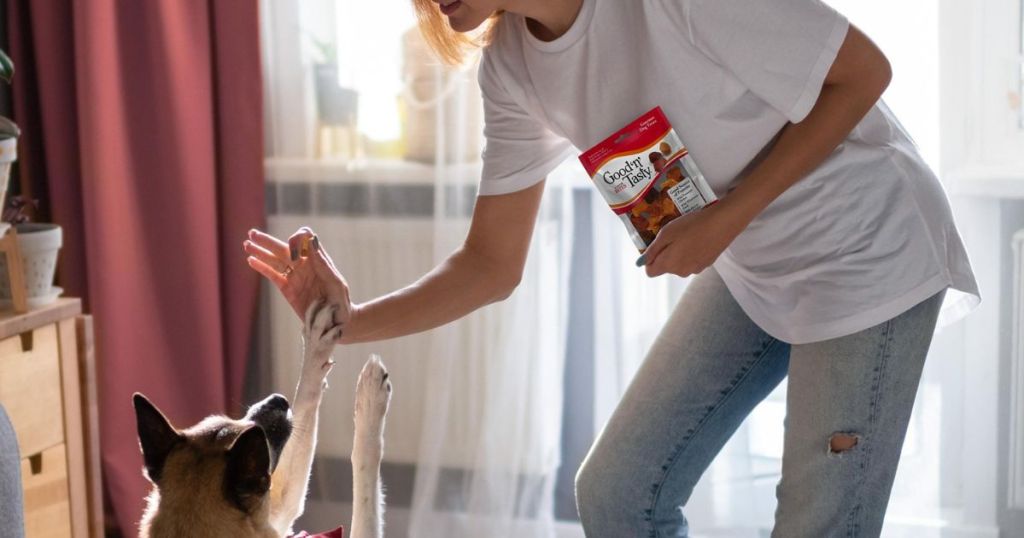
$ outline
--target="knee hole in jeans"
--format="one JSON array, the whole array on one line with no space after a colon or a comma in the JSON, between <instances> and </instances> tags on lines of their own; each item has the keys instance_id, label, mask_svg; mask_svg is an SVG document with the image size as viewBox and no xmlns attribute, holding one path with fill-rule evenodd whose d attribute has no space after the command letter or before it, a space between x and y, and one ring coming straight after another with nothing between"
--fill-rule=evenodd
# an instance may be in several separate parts
<instances>
[{"instance_id":1,"label":"knee hole in jeans","mask_svg":"<svg viewBox=\"0 0 1024 538\"><path fill-rule=\"evenodd\" d=\"M830 437L828 447L828 454L831 456L839 456L852 449L860 442L860 435L849 432L836 432Z\"/></svg>"}]
</instances>

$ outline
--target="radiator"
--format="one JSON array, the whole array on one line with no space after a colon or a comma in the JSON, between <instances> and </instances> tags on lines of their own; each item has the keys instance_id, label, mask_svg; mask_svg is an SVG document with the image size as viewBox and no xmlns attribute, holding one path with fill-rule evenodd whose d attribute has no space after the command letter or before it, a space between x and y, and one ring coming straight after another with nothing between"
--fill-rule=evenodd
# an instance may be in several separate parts
<instances>
[{"instance_id":1,"label":"radiator","mask_svg":"<svg viewBox=\"0 0 1024 538\"><path fill-rule=\"evenodd\" d=\"M329 378L330 387L325 396L318 440L318 453L347 459L350 453L353 434L352 418L355 381L362 366L371 353L379 353L388 368L395 390L387 421L386 440L387 461L409 463L416 462L425 395L422 384L415 381L424 377L422 351L429 348L429 340L424 334L376 343L336 347L335 356L336 363ZM413 281L432 267L432 228L413 219L398 222L366 218L353 219L328 216L279 215L269 217L269 232L278 237L287 237L301 226L309 226L318 232L322 242L349 283L357 302L391 291ZM296 384L301 357L300 323L289 305L275 291L271 304L271 320L273 360L272 372L275 390L285 391ZM394 263L393 252L400 252L405 263Z\"/></svg>"},{"instance_id":2,"label":"radiator","mask_svg":"<svg viewBox=\"0 0 1024 538\"><path fill-rule=\"evenodd\" d=\"M370 183L358 173L333 171L348 177L344 181L293 173L285 174L268 166L268 229L275 237L287 237L301 226L312 226L351 287L354 302L362 302L408 285L432 269L440 257L459 246L468 226L474 185L458 184L471 191L436 197L433 184L381 172ZM390 372L395 391L387 420L385 462L415 465L422 449L420 441L436 395L426 393L431 364L442 364L454 355L436 356L439 339L457 354L454 385L447 393L447 435L443 465L462 470L480 464L481 436L478 426L489 411L480 408L479 391L496 395L516 387L546 395L561 392L561 363L537 364L538 359L559 349L557 342L542 342L543 354L529 353L524 361L488 361L480 352L497 335L479 330L496 327L494 323L473 326L472 316L469 322L446 330L443 337L437 331L369 344L338 346L321 417L318 454L347 460L353 437L352 415L355 379L369 354L380 354ZM274 290L270 309L273 388L287 394L295 384L301 359L300 322L290 307ZM523 434L538 441L516 452L490 447L499 460L544 474L557 462L557 422L527 425ZM556 295L557 290L539 289L538 279L526 279L511 300L484 308L479 316L502 316L498 308L534 308L543 303L536 298ZM529 368L529 372L513 371L506 384L495 388L497 364L510 364L510 368ZM532 253L526 274L553 273L550 267L542 265ZM437 203L451 228L441 235L433 214ZM534 240L552 232L543 210ZM532 317L544 322L558 313L543 309ZM466 174L478 176L479 171L467 170Z\"/></svg>"},{"instance_id":3,"label":"radiator","mask_svg":"<svg viewBox=\"0 0 1024 538\"><path fill-rule=\"evenodd\" d=\"M1010 384L1010 434L1008 502L1010 508L1024 509L1024 230L1019 230L1012 239L1013 273L1012 313L1011 379Z\"/></svg>"}]
</instances>

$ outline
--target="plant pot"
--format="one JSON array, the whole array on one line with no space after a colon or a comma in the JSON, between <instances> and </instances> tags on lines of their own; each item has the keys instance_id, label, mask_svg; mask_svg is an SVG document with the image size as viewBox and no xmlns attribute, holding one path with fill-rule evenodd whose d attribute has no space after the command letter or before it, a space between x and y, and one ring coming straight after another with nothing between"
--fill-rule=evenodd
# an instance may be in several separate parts
<instances>
[{"instance_id":1,"label":"plant pot","mask_svg":"<svg viewBox=\"0 0 1024 538\"><path fill-rule=\"evenodd\" d=\"M339 86L337 66L331 64L314 64L318 117L323 126L336 126L355 127L357 119L358 99L358 93L354 90Z\"/></svg>"},{"instance_id":2,"label":"plant pot","mask_svg":"<svg viewBox=\"0 0 1024 538\"><path fill-rule=\"evenodd\" d=\"M17 156L17 138L13 137L9 138L0 138L0 208L5 207L6 196L11 167Z\"/></svg>"},{"instance_id":3,"label":"plant pot","mask_svg":"<svg viewBox=\"0 0 1024 538\"><path fill-rule=\"evenodd\" d=\"M31 308L53 302L59 296L61 289L53 285L58 254L62 243L62 230L59 225L48 223L25 223L15 225L24 268L28 303ZM11 299L10 284L5 256L0 256L0 301L9 303Z\"/></svg>"},{"instance_id":4,"label":"plant pot","mask_svg":"<svg viewBox=\"0 0 1024 538\"><path fill-rule=\"evenodd\" d=\"M443 164L478 162L482 150L483 114L476 64L458 67L439 66L418 28L412 28L403 35L403 78L405 85L401 98L407 112L402 126L406 160L436 165L440 159ZM453 134L441 153L436 135L439 125L444 132Z\"/></svg>"}]
</instances>

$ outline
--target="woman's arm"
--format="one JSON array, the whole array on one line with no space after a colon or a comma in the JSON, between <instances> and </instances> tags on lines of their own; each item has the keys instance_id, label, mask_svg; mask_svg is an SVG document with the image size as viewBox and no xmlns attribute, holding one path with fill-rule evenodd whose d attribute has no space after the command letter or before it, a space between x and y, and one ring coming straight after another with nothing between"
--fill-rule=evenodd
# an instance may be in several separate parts
<instances>
[{"instance_id":1,"label":"woman's arm","mask_svg":"<svg viewBox=\"0 0 1024 538\"><path fill-rule=\"evenodd\" d=\"M848 135L879 99L891 80L891 68L883 53L857 28L852 25L826 77L817 102L804 120L797 124L788 124L782 130L775 145L765 158L739 185L718 203L692 215L677 219L666 226L645 253L648 276L672 273L684 276L697 273L710 266L739 233L776 198L823 162Z\"/></svg>"},{"instance_id":2,"label":"woman's arm","mask_svg":"<svg viewBox=\"0 0 1024 538\"><path fill-rule=\"evenodd\" d=\"M252 232L244 245L251 266L275 284L300 316L312 301L322 296L341 307L334 319L344 325L341 343L363 342L393 338L432 329L460 318L481 307L508 297L517 286L522 274L544 187L543 181L527 189L510 194L478 197L467 237L463 245L436 268L416 282L392 293L358 305L350 303L346 281L320 246L306 257L297 256L297 245L315 235L306 227L290 238L287 244L261 232Z\"/></svg>"},{"instance_id":3,"label":"woman's arm","mask_svg":"<svg viewBox=\"0 0 1024 538\"><path fill-rule=\"evenodd\" d=\"M350 326L345 331L340 342L351 343L387 339L432 329L458 319L485 305L505 299L515 290L522 275L544 187L543 181L532 187L510 194L478 197L467 237L463 245L436 268L413 284L387 295L356 306Z\"/></svg>"}]
</instances>

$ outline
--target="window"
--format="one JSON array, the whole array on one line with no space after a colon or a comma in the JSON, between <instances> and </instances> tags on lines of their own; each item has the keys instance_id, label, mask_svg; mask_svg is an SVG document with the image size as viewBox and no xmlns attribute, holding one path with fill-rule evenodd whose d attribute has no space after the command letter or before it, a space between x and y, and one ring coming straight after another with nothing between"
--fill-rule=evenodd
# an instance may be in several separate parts
<instances>
[{"instance_id":1,"label":"window","mask_svg":"<svg viewBox=\"0 0 1024 538\"><path fill-rule=\"evenodd\" d=\"M1024 3L1020 0L992 0L983 2L940 2L941 85L943 92L941 109L943 141L943 170L947 180L956 191L969 193L1020 196L1024 195L1024 108L1021 103L1024 92Z\"/></svg>"},{"instance_id":2,"label":"window","mask_svg":"<svg viewBox=\"0 0 1024 538\"><path fill-rule=\"evenodd\" d=\"M1021 4L1018 7L1020 14L1018 31L1019 37L1019 54L1017 60L1019 66L1017 92L1013 99L1013 105L1016 106L1018 114L1018 127L1024 131L1024 104L1021 103L1024 98L1024 0L1021 0Z\"/></svg>"},{"instance_id":3,"label":"window","mask_svg":"<svg viewBox=\"0 0 1024 538\"><path fill-rule=\"evenodd\" d=\"M479 161L482 127L482 106L473 65L453 69L434 61L416 26L416 19L410 0L381 0L374 2L307 0L297 3L263 0L264 50L266 69L268 134L268 175L292 175L295 167L336 170L356 167L373 171L403 169L429 177L435 163L470 165ZM436 135L439 131L460 133L458 138L441 141Z\"/></svg>"}]
</instances>

